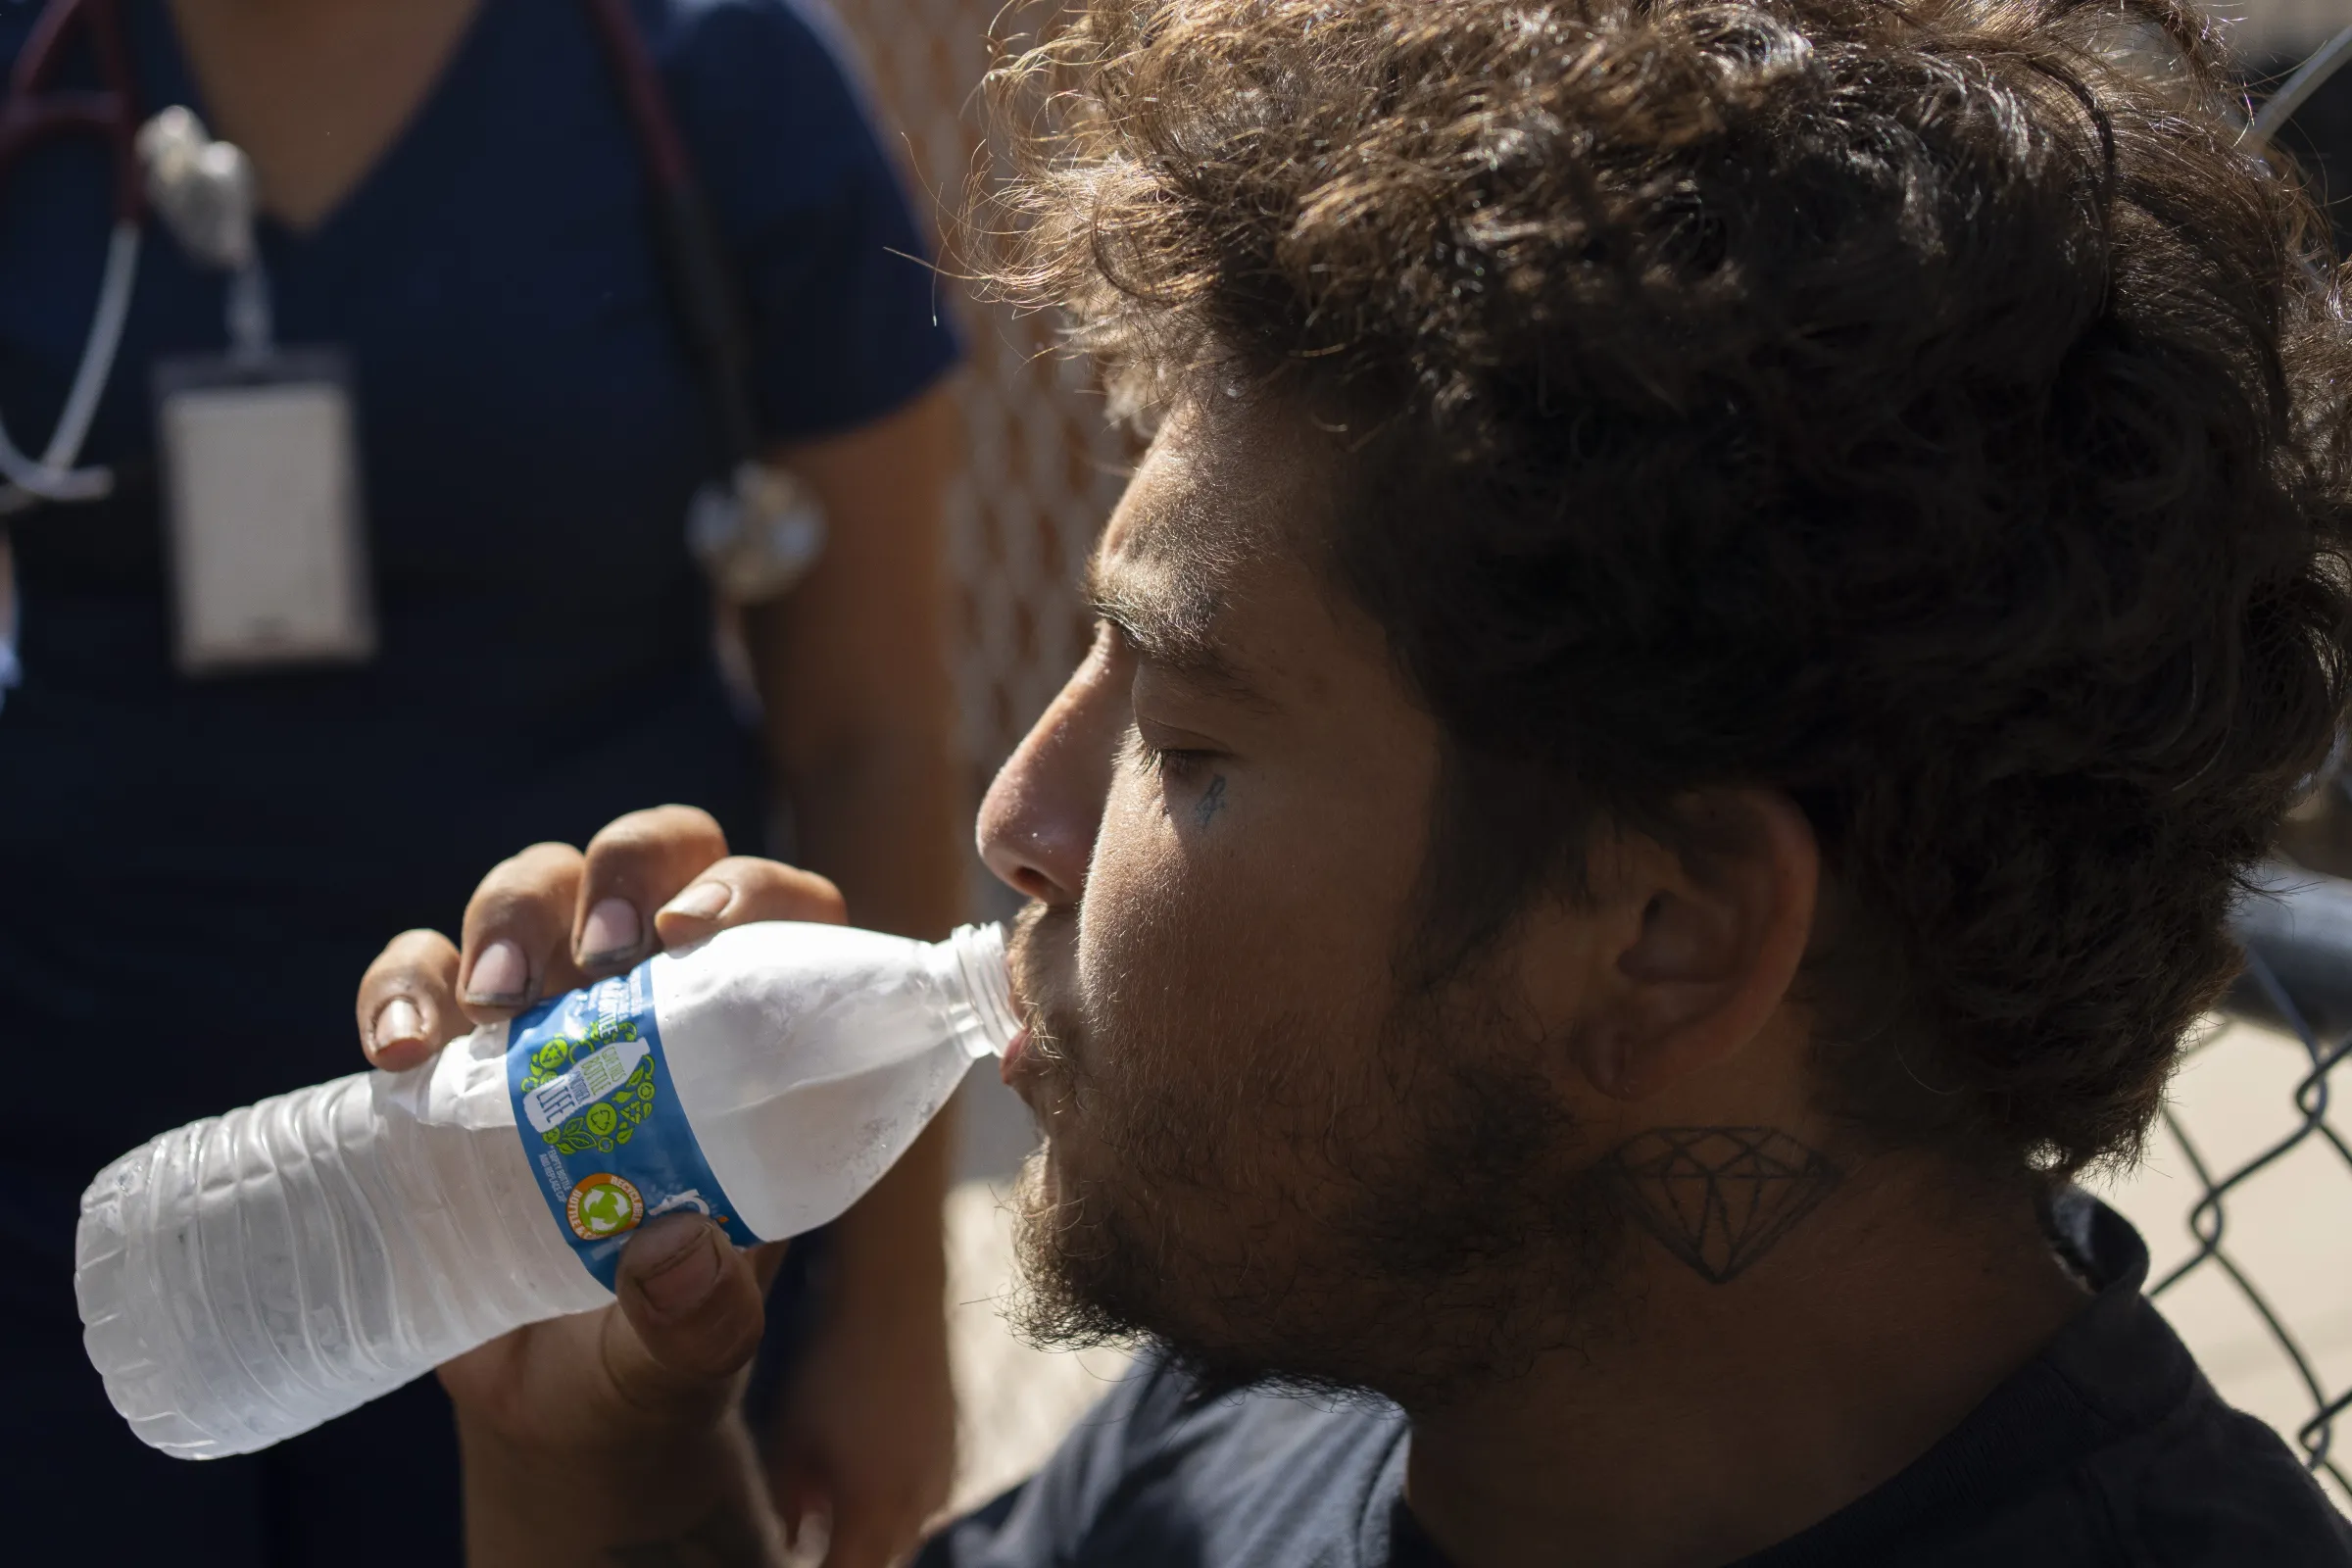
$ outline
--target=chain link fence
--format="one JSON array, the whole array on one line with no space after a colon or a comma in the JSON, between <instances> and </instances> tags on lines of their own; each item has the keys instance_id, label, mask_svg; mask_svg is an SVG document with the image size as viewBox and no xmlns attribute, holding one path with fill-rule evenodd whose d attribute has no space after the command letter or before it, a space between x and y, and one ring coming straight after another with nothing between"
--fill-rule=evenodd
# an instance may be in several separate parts
<instances>
[{"instance_id":1,"label":"chain link fence","mask_svg":"<svg viewBox=\"0 0 2352 1568\"><path fill-rule=\"evenodd\" d=\"M2250 951L2230 1010L2192 1041L2141 1168L2117 1181L2107 1196L2134 1219L2149 1243L2153 1260L2149 1289L2226 1397L2269 1422L2295 1446L2341 1506L2352 1505L2352 1453L2335 1440L2352 1402L2352 1151L2334 1090L2352 1083L2352 884L2279 867L2271 879L2278 897L2250 907L2240 921Z\"/></svg>"},{"instance_id":2,"label":"chain link fence","mask_svg":"<svg viewBox=\"0 0 2352 1568\"><path fill-rule=\"evenodd\" d=\"M1052 320L975 303L950 247L938 298L965 338L970 360L958 389L971 462L950 508L951 561L957 591L959 695L967 755L975 764L974 798L1084 654L1091 630L1075 606L1078 570L1117 497L1134 451L1105 416L1103 401L1084 365L1057 351ZM1057 12L1033 0L831 0L864 66L879 122L895 141L918 207L930 210L942 233L954 235L956 215L988 154L979 85L992 63L989 39L1051 24Z\"/></svg>"},{"instance_id":3,"label":"chain link fence","mask_svg":"<svg viewBox=\"0 0 2352 1568\"><path fill-rule=\"evenodd\" d=\"M2352 1084L2352 881L2306 867L2352 870L2352 798L2331 784L2294 814L2285 842L2305 863L2274 861L2232 921L2248 958L2225 1008L2189 1045L2142 1164L2117 1181L2107 1196L2133 1219L2149 1242L2153 1262L2149 1290L2226 1397L2268 1421L2292 1443L2341 1506L2352 1505L2352 1448L2336 1441L2352 1400L2352 1150L2336 1091Z\"/></svg>"},{"instance_id":4,"label":"chain link fence","mask_svg":"<svg viewBox=\"0 0 2352 1568\"><path fill-rule=\"evenodd\" d=\"M2150 1295L2160 1299L2202 1267L2220 1272L2257 1314L2312 1402L2314 1412L2291 1433L2313 1468L2333 1480L2339 1498L2352 1498L2352 1482L2334 1448L2334 1423L2352 1401L2352 1389L2328 1373L2229 1245L2230 1200L2304 1148L2328 1150L2352 1171L2352 1148L2329 1121L2330 1076L2352 1051L2352 1039L2324 1044L2297 1017L2292 1030L2309 1069L2296 1080L2292 1097L2297 1118L2292 1131L2227 1171L2211 1168L2179 1110L2168 1107L2163 1124L2204 1192L2189 1213L2186 1225L2195 1242L2194 1251L2150 1285ZM2282 1011L2294 1016L2294 1004L2267 963L2257 955L2249 962L2250 977Z\"/></svg>"}]
</instances>

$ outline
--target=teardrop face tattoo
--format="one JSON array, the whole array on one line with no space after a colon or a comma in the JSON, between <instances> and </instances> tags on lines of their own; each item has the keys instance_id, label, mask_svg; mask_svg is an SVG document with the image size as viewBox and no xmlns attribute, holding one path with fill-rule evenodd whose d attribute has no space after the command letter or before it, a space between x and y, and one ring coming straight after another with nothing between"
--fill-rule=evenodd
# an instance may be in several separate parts
<instances>
[{"instance_id":1,"label":"teardrop face tattoo","mask_svg":"<svg viewBox=\"0 0 2352 1568\"><path fill-rule=\"evenodd\" d=\"M1225 775L1220 773L1214 776L1195 808L1196 821L1200 828L1206 829L1218 813L1225 808L1227 782Z\"/></svg>"}]
</instances>

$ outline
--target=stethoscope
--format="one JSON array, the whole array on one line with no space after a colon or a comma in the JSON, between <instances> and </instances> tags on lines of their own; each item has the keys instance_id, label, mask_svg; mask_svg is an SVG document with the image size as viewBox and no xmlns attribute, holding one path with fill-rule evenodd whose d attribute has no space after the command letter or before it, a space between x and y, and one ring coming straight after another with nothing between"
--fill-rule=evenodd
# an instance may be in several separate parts
<instances>
[{"instance_id":1,"label":"stethoscope","mask_svg":"<svg viewBox=\"0 0 2352 1568\"><path fill-rule=\"evenodd\" d=\"M0 114L0 177L41 141L81 132L107 142L113 169L113 224L99 295L79 364L51 437L36 459L21 451L0 421L0 518L43 503L89 502L112 494L110 469L75 466L115 363L134 288L145 220L153 210L195 256L229 273L228 329L232 355L265 355L270 343L269 294L254 234L254 179L250 162L232 145L212 140L184 107L143 120L118 0L48 0L11 73ZM759 460L759 430L750 386L749 333L719 233L706 204L660 75L624 0L582 0L602 41L652 188L653 216L667 292L715 421L729 479L696 497L688 528L705 559L749 540L787 577L799 575L822 547L821 519ZM51 77L77 23L92 49L101 85L97 90L52 90Z\"/></svg>"},{"instance_id":2,"label":"stethoscope","mask_svg":"<svg viewBox=\"0 0 2352 1568\"><path fill-rule=\"evenodd\" d=\"M112 474L107 469L74 467L111 372L135 284L146 209L145 178L135 146L141 122L117 0L49 0L14 65L0 111L0 179L40 141L79 132L101 137L108 143L113 165L113 223L98 300L79 365L50 440L38 460L25 457L0 423L0 516L43 501L74 502L101 499L112 492ZM104 85L96 91L52 93L47 90L64 42L78 20L89 38Z\"/></svg>"}]
</instances>

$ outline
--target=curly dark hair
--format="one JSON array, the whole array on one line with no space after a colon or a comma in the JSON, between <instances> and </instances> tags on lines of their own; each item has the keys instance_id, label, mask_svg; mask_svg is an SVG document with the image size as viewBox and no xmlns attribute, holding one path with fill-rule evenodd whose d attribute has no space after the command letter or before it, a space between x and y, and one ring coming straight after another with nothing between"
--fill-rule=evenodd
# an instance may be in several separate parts
<instances>
[{"instance_id":1,"label":"curly dark hair","mask_svg":"<svg viewBox=\"0 0 2352 1568\"><path fill-rule=\"evenodd\" d=\"M1447 778L1428 879L1435 930L1469 954L1544 889L1570 886L1598 825L1672 832L1676 799L1707 783L1765 783L1791 795L1823 844L1832 901L1809 969L1829 1105L1893 1142L1941 1141L2056 1175L2136 1151L2185 1032L2240 963L2225 918L2286 806L2325 760L2347 703L2352 363L2326 229L2294 180L2244 146L2221 60L2189 7L2167 0L1099 0L1069 30L998 74L1004 103L1027 115L1001 287L1018 301L1066 307L1126 409L1167 408L1214 376L1314 416L1344 449L1332 556L1448 738Z\"/></svg>"}]
</instances>

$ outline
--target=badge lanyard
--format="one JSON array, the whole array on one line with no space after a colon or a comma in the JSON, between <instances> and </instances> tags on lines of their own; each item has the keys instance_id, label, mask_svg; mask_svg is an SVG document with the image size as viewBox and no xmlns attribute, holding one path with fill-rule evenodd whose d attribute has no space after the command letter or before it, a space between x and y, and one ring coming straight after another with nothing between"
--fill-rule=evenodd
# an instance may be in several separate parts
<instances>
[{"instance_id":1,"label":"badge lanyard","mask_svg":"<svg viewBox=\"0 0 2352 1568\"><path fill-rule=\"evenodd\" d=\"M114 492L112 470L76 465L111 373L135 285L145 217L159 215L194 259L224 271L227 355L159 362L153 373L178 667L197 675L297 662L351 662L370 657L374 644L348 374L340 354L326 348L282 352L274 344L268 285L255 244L253 170L238 149L212 140L184 108L142 121L119 0L49 0L12 67L0 112L0 176L41 142L83 133L106 142L113 172L113 228L99 297L82 356L53 433L38 458L26 457L0 426L0 518L40 506L99 500ZM100 84L94 91L55 86L57 67L76 30L94 58Z\"/></svg>"},{"instance_id":2,"label":"badge lanyard","mask_svg":"<svg viewBox=\"0 0 2352 1568\"><path fill-rule=\"evenodd\" d=\"M98 137L108 146L113 176L111 236L98 300L77 370L50 440L38 459L26 457L0 428L0 518L46 502L96 501L112 492L112 473L102 468L84 469L74 466L111 371L135 282L145 210L143 177L133 146L140 117L116 0L49 0L9 72L5 100L0 100L0 178L39 143L77 134ZM65 38L78 21L86 34L104 84L98 91L53 91L50 81Z\"/></svg>"},{"instance_id":3,"label":"badge lanyard","mask_svg":"<svg viewBox=\"0 0 2352 1568\"><path fill-rule=\"evenodd\" d=\"M272 338L268 281L253 244L252 169L235 147L212 140L184 108L142 122L118 0L49 0L12 68L0 111L0 177L39 142L75 133L102 137L113 161L114 226L98 302L80 363L51 437L36 458L20 451L0 422L0 518L45 505L100 500L114 491L111 470L76 464L112 369L135 284L144 219L153 208L193 257L225 272L228 354L159 363L153 376L179 667L193 675L371 658L375 643L349 359L333 347L279 348ZM792 480L760 463L746 320L723 243L703 198L664 89L625 0L583 0L608 56L645 169L666 293L710 410L726 474L695 495L686 522L690 547L722 591L742 600L769 597L796 582L823 548L823 517ZM66 43L77 27L96 59L100 88L60 90L51 81Z\"/></svg>"},{"instance_id":4,"label":"badge lanyard","mask_svg":"<svg viewBox=\"0 0 2352 1568\"><path fill-rule=\"evenodd\" d=\"M333 347L279 348L275 341L269 284L255 234L256 184L250 162L236 147L211 139L191 112L174 107L149 121L137 139L150 202L192 258L225 273L226 355L166 358L153 368L157 437L172 581L176 658L183 674L206 676L284 665L362 662L374 655L375 635L348 361Z\"/></svg>"}]
</instances>

